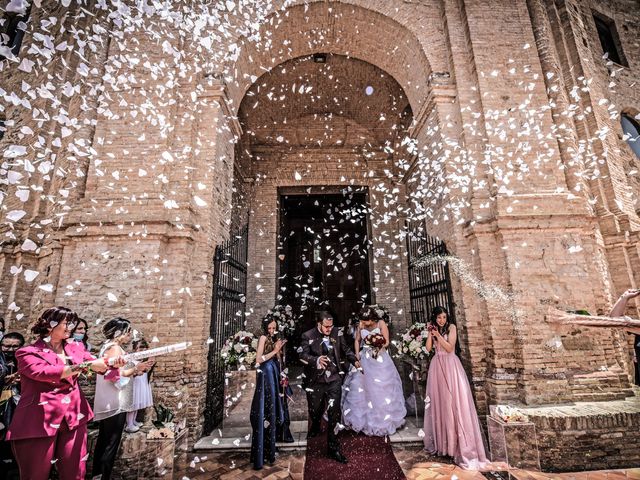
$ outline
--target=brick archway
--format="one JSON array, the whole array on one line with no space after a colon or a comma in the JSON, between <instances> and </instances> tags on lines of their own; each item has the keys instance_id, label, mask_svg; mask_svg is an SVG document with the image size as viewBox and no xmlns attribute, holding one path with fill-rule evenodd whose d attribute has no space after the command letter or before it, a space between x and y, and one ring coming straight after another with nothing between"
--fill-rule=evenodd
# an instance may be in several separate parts
<instances>
[{"instance_id":1,"label":"brick archway","mask_svg":"<svg viewBox=\"0 0 640 480\"><path fill-rule=\"evenodd\" d=\"M414 112L418 112L428 97L428 83L432 74L432 62L426 55L424 46L412 30L419 22L410 22L407 17L411 13L406 9L394 9L380 6L377 11L369 2L366 8L359 5L360 1L348 2L339 1L330 3L316 1L290 7L278 16L272 14L259 31L262 38L268 38L268 48L261 48L261 43L239 40L240 52L237 61L226 69L228 74L233 75L235 81L228 85L229 95L235 113L239 110L240 102L249 88L261 75L288 60L319 52L343 55L370 63L389 73L404 89ZM442 63L448 58L443 32L433 31L425 37L433 41L429 51L440 56L438 66L447 72L450 68Z\"/></svg>"},{"instance_id":2,"label":"brick archway","mask_svg":"<svg viewBox=\"0 0 640 480\"><path fill-rule=\"evenodd\" d=\"M326 189L368 188L368 238L371 242L370 269L375 300L390 307L398 328L404 327L409 309L407 302L407 267L402 253L385 241L387 237L400 238L403 221L386 201L391 196L404 206L404 196L392 192L403 176L400 165L407 160L407 152L400 146L414 117L407 96L397 80L387 72L367 62L343 55L323 54L322 58L306 56L284 62L256 80L243 99L239 113L242 134L236 152L234 175L237 195L233 211L249 221L249 265L247 304L250 312L247 324L257 326L260 317L284 293L278 290L281 263L278 258L279 192L283 188L313 189L316 194L326 193Z\"/></svg>"}]
</instances>

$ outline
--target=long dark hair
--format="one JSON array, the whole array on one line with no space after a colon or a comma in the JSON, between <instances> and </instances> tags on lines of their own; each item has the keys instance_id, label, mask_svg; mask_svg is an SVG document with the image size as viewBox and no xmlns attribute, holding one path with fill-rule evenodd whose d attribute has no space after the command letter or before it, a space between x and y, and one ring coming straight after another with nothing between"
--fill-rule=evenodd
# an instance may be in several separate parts
<instances>
[{"instance_id":1,"label":"long dark hair","mask_svg":"<svg viewBox=\"0 0 640 480\"><path fill-rule=\"evenodd\" d=\"M436 328L437 328L440 334L444 335L449 333L449 329L451 325L456 324L452 321L447 309L440 306L435 306L431 313L430 319L430 323ZM437 322L437 317L442 313L446 314L447 321L446 321L445 325L441 327Z\"/></svg>"},{"instance_id":2,"label":"long dark hair","mask_svg":"<svg viewBox=\"0 0 640 480\"><path fill-rule=\"evenodd\" d=\"M119 317L117 317L107 322L103 327L103 333L107 340L113 340L122 335L126 334L131 328L131 323L129 320Z\"/></svg>"},{"instance_id":3,"label":"long dark hair","mask_svg":"<svg viewBox=\"0 0 640 480\"><path fill-rule=\"evenodd\" d=\"M88 323L85 319L79 317L77 322L71 333L72 338L73 336L76 332L77 328L80 323L84 324L85 328L85 333L82 342L86 350L87 349L88 351L88 332L89 328Z\"/></svg>"},{"instance_id":4,"label":"long dark hair","mask_svg":"<svg viewBox=\"0 0 640 480\"><path fill-rule=\"evenodd\" d=\"M77 324L78 317L75 312L65 307L59 306L46 309L31 328L32 333L33 333L41 338L48 336L52 329L60 323L65 320L69 323Z\"/></svg>"},{"instance_id":5,"label":"long dark hair","mask_svg":"<svg viewBox=\"0 0 640 480\"><path fill-rule=\"evenodd\" d=\"M441 335L448 334L450 329L451 325L455 325L455 321L451 317L447 309L441 306L437 306L432 310L429 322L437 329ZM440 327L437 322L437 318L441 313L445 313L447 320L444 326ZM461 356L461 351L460 342L457 338L454 348L455 355Z\"/></svg>"},{"instance_id":6,"label":"long dark hair","mask_svg":"<svg viewBox=\"0 0 640 480\"><path fill-rule=\"evenodd\" d=\"M273 337L277 338L279 333L278 325L278 321L273 315L269 314L267 314L262 320L261 325L263 333L267 338L271 338L271 337L268 331L268 326L273 322L277 323L276 324L276 329L274 334Z\"/></svg>"}]
</instances>

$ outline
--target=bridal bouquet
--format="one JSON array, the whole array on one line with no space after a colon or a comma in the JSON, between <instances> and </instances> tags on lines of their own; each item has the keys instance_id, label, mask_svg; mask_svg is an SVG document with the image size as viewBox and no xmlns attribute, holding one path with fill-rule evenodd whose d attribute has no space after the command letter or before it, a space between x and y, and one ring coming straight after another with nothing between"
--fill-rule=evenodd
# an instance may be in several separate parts
<instances>
[{"instance_id":1,"label":"bridal bouquet","mask_svg":"<svg viewBox=\"0 0 640 480\"><path fill-rule=\"evenodd\" d=\"M383 335L379 333L372 333L365 337L364 344L365 348L371 349L371 354L373 358L377 358L380 351L385 345L386 341Z\"/></svg>"},{"instance_id":2,"label":"bridal bouquet","mask_svg":"<svg viewBox=\"0 0 640 480\"><path fill-rule=\"evenodd\" d=\"M247 368L252 366L256 358L256 351L258 344L258 340L252 332L240 331L233 336L227 339L221 350L221 356L226 367L243 367Z\"/></svg>"},{"instance_id":3,"label":"bridal bouquet","mask_svg":"<svg viewBox=\"0 0 640 480\"><path fill-rule=\"evenodd\" d=\"M266 315L277 321L279 332L283 334L283 336L289 338L294 333L296 326L296 319L294 315L292 307L289 305L275 305Z\"/></svg>"},{"instance_id":4,"label":"bridal bouquet","mask_svg":"<svg viewBox=\"0 0 640 480\"><path fill-rule=\"evenodd\" d=\"M424 360L429 356L429 352L426 347L426 342L429 335L428 325L424 323L413 323L405 332L401 334L401 340L399 343L398 348L401 353L410 357L416 360Z\"/></svg>"}]
</instances>

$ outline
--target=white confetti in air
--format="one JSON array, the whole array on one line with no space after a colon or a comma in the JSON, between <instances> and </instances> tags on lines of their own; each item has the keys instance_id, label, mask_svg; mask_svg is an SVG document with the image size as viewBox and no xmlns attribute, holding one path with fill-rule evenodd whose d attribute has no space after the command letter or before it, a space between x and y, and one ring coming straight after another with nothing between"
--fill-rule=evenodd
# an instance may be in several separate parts
<instances>
[{"instance_id":1,"label":"white confetti in air","mask_svg":"<svg viewBox=\"0 0 640 480\"><path fill-rule=\"evenodd\" d=\"M36 243L29 239L25 239L25 240L20 248L24 251L33 251L37 250L38 247Z\"/></svg>"},{"instance_id":2,"label":"white confetti in air","mask_svg":"<svg viewBox=\"0 0 640 480\"><path fill-rule=\"evenodd\" d=\"M26 215L26 212L23 210L13 210L9 212L8 212L6 216L6 218L13 222L17 222L18 221Z\"/></svg>"},{"instance_id":3,"label":"white confetti in air","mask_svg":"<svg viewBox=\"0 0 640 480\"><path fill-rule=\"evenodd\" d=\"M111 292L108 292L107 295L108 300L110 300L112 302L117 302L118 300L117 296Z\"/></svg>"},{"instance_id":4,"label":"white confetti in air","mask_svg":"<svg viewBox=\"0 0 640 480\"><path fill-rule=\"evenodd\" d=\"M32 282L39 274L39 272L37 271L27 269L24 272L25 281L28 282Z\"/></svg>"},{"instance_id":5,"label":"white confetti in air","mask_svg":"<svg viewBox=\"0 0 640 480\"><path fill-rule=\"evenodd\" d=\"M194 202L195 202L197 206L202 207L207 206L207 202L197 196L193 196Z\"/></svg>"},{"instance_id":6,"label":"white confetti in air","mask_svg":"<svg viewBox=\"0 0 640 480\"><path fill-rule=\"evenodd\" d=\"M27 150L25 146L17 145L11 145L5 149L3 155L3 157L8 158L15 158L26 154Z\"/></svg>"}]
</instances>

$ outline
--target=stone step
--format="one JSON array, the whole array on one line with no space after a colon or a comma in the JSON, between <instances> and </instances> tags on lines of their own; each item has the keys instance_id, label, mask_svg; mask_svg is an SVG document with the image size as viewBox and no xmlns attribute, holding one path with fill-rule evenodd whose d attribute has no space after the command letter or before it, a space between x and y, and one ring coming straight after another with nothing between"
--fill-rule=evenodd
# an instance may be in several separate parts
<instances>
[{"instance_id":1,"label":"stone step","mask_svg":"<svg viewBox=\"0 0 640 480\"><path fill-rule=\"evenodd\" d=\"M226 428L214 430L211 435L202 438L194 445L193 450L197 452L218 451L250 451L251 447L251 427L240 427ZM405 426L390 437L390 442L395 444L412 445L420 445L423 443L422 422L422 418L407 417ZM295 421L291 423L291 429L294 439L294 443L277 443L279 449L283 451L299 450L306 449L307 443L307 421Z\"/></svg>"}]
</instances>

